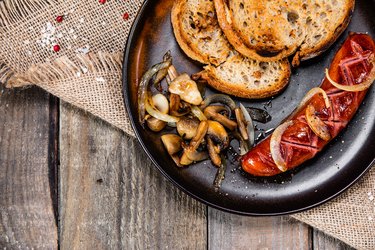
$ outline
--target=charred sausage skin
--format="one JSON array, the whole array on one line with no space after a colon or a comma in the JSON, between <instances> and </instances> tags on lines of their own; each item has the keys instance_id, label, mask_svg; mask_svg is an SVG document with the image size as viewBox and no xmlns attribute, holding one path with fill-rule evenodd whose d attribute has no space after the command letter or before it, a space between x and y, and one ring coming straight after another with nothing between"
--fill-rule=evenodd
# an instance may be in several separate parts
<instances>
[{"instance_id":1,"label":"charred sausage skin","mask_svg":"<svg viewBox=\"0 0 375 250\"><path fill-rule=\"evenodd\" d=\"M315 95L297 112L291 115L287 120L292 120L293 124L286 129L281 138L280 147L280 151L285 161L287 170L289 170L312 158L328 144L330 140L325 141L317 136L310 128L306 121L305 113L308 105L312 105L315 109L316 114L327 126L332 139L336 137L352 118L365 97L367 90L356 92L352 92L341 90L332 85L325 77L320 86L327 94L331 104L329 110L326 106L322 95ZM365 34L356 34L352 33L346 40L335 56L329 69L329 74L334 81L340 84L347 85L352 85L359 84L364 81L374 66L372 63L375 52L375 44L372 38ZM255 176L271 176L276 175L282 172L276 165L272 157L270 150L270 146L271 136L269 136L242 157L241 162L243 170Z\"/></svg>"}]
</instances>

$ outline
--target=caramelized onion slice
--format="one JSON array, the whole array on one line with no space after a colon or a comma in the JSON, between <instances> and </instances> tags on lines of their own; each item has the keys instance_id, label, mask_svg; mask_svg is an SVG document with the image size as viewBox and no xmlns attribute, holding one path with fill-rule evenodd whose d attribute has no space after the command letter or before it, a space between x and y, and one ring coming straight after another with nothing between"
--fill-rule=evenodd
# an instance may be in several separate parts
<instances>
[{"instance_id":1,"label":"caramelized onion slice","mask_svg":"<svg viewBox=\"0 0 375 250\"><path fill-rule=\"evenodd\" d=\"M207 120L207 118L204 114L200 108L194 105L192 105L191 108L191 112L201 121Z\"/></svg>"},{"instance_id":2,"label":"caramelized onion slice","mask_svg":"<svg viewBox=\"0 0 375 250\"><path fill-rule=\"evenodd\" d=\"M161 112L165 114L168 114L169 110L169 103L167 98L162 94L158 93L158 94L152 96L152 101L154 106Z\"/></svg>"},{"instance_id":3,"label":"caramelized onion slice","mask_svg":"<svg viewBox=\"0 0 375 250\"><path fill-rule=\"evenodd\" d=\"M328 141L332 138L331 137L329 130L327 126L315 113L315 109L312 105L308 105L306 109L305 115L306 117L307 122L312 131L320 138L326 141Z\"/></svg>"},{"instance_id":4,"label":"caramelized onion slice","mask_svg":"<svg viewBox=\"0 0 375 250\"><path fill-rule=\"evenodd\" d=\"M324 99L325 105L327 109L330 109L331 105L330 99L329 98L325 91L322 88L318 87L314 87L305 95L300 104L299 107L304 107L307 102L314 96L317 94L322 94L322 95Z\"/></svg>"},{"instance_id":5,"label":"caramelized onion slice","mask_svg":"<svg viewBox=\"0 0 375 250\"><path fill-rule=\"evenodd\" d=\"M270 144L270 149L271 155L277 167L280 171L284 172L287 170L286 163L281 154L280 147L281 139L283 134L286 130L287 128L293 124L293 121L287 121L276 128L271 137Z\"/></svg>"},{"instance_id":6,"label":"caramelized onion slice","mask_svg":"<svg viewBox=\"0 0 375 250\"><path fill-rule=\"evenodd\" d=\"M343 85L336 82L331 78L329 74L328 69L325 70L326 77L329 82L334 86L339 89L346 91L355 92L363 91L370 87L374 81L375 79L375 66L373 66L373 67L369 74L363 82L359 84L351 85Z\"/></svg>"},{"instance_id":7,"label":"caramelized onion slice","mask_svg":"<svg viewBox=\"0 0 375 250\"><path fill-rule=\"evenodd\" d=\"M169 123L178 122L180 118L166 114L165 114L161 112L154 106L150 102L150 98L147 99L145 103L145 108L148 113L153 117L165 122Z\"/></svg>"}]
</instances>

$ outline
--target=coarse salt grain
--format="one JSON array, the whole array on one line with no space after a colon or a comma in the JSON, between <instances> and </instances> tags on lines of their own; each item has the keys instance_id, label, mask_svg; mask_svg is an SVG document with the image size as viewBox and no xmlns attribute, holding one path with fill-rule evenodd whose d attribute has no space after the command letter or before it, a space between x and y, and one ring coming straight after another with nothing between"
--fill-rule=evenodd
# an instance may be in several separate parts
<instances>
[{"instance_id":1,"label":"coarse salt grain","mask_svg":"<svg viewBox=\"0 0 375 250\"><path fill-rule=\"evenodd\" d=\"M84 67L81 67L81 69L84 74L88 72L88 68Z\"/></svg>"},{"instance_id":2,"label":"coarse salt grain","mask_svg":"<svg viewBox=\"0 0 375 250\"><path fill-rule=\"evenodd\" d=\"M96 77L96 81L101 82L106 82L106 80L102 77Z\"/></svg>"},{"instance_id":3,"label":"coarse salt grain","mask_svg":"<svg viewBox=\"0 0 375 250\"><path fill-rule=\"evenodd\" d=\"M81 76L81 72L79 71L76 72L77 77L80 77Z\"/></svg>"},{"instance_id":4,"label":"coarse salt grain","mask_svg":"<svg viewBox=\"0 0 375 250\"><path fill-rule=\"evenodd\" d=\"M24 43L25 45L29 45L30 43L30 41L29 40L25 40Z\"/></svg>"}]
</instances>

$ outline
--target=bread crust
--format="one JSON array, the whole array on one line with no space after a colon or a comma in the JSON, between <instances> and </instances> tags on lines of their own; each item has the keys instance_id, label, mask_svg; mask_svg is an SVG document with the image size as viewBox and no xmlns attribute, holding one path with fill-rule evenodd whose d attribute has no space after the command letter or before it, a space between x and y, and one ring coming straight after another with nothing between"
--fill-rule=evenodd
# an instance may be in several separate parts
<instances>
[{"instance_id":1,"label":"bread crust","mask_svg":"<svg viewBox=\"0 0 375 250\"><path fill-rule=\"evenodd\" d=\"M186 1L182 0L175 0L175 2L173 5L171 15L171 20L174 33L176 39L181 49L192 59L204 64L207 63L208 59L193 49L192 45L191 47L189 41L184 34L182 27L182 21L181 23L183 11L182 10Z\"/></svg>"},{"instance_id":2,"label":"bread crust","mask_svg":"<svg viewBox=\"0 0 375 250\"><path fill-rule=\"evenodd\" d=\"M346 14L339 20L337 22L339 25L334 29L336 30L331 30L331 35L330 35L323 41L313 48L309 47L306 49L302 49L298 52L299 54L298 56L300 61L303 61L311 59L321 54L327 50L338 38L345 30L348 26L351 20L352 15L354 11L355 5L355 0L349 0L346 9Z\"/></svg>"},{"instance_id":3,"label":"bread crust","mask_svg":"<svg viewBox=\"0 0 375 250\"><path fill-rule=\"evenodd\" d=\"M288 85L291 73L290 65L288 60L286 58L279 63L281 68L278 72L278 81L262 86L258 88L248 88L245 86L249 83L245 82L240 83L228 82L223 79L216 73L218 69L211 65L205 66L204 70L198 74L202 79L206 80L209 85L221 92L229 94L238 97L242 98L255 99L261 99L273 96L279 93Z\"/></svg>"},{"instance_id":4,"label":"bread crust","mask_svg":"<svg viewBox=\"0 0 375 250\"><path fill-rule=\"evenodd\" d=\"M198 74L202 79L206 80L209 85L218 90L227 94L244 98L259 99L272 96L283 90L287 85L291 74L289 61L286 59L271 63L274 68L262 69L259 62L245 57L233 49L220 28L215 14L214 19L205 23L204 21L200 22L199 17L193 15L200 12L199 16L207 17L205 13L211 12L215 13L214 3L208 0L176 0L172 8L171 19L175 36L178 43L187 56L204 64L208 64L203 71ZM212 60L209 54L204 54L207 52L198 49L202 48L197 45L197 38L205 35L215 34L220 36L219 39L225 41L219 44L222 45L228 43L227 47L223 46L225 53L221 54L226 56L220 60ZM195 24L193 28L182 22L187 19L191 22L197 21L198 25L205 24L202 33L195 33ZM232 71L241 72L248 81L245 81L237 74L229 76Z\"/></svg>"},{"instance_id":5,"label":"bread crust","mask_svg":"<svg viewBox=\"0 0 375 250\"><path fill-rule=\"evenodd\" d=\"M339 10L335 11L336 6L332 3L325 11L324 6L329 5L331 1L324 1L312 0L302 4L297 16L300 20L299 24L303 26L302 29L304 33L303 38L297 46L286 46L282 48L277 37L277 33L274 28L269 31L263 27L261 23L250 25L252 31L256 34L259 39L256 39L255 46L248 42L249 38L245 28L238 27L238 13L233 13L239 9L233 10L232 1L239 2L243 5L241 7L246 9L246 1L244 6L240 0L231 0L229 7L229 0L214 0L216 11L220 26L224 32L229 41L237 51L250 58L266 62L275 61L295 54L293 61L293 66L298 66L300 60L308 60L322 53L332 45L347 27L350 21L354 8L355 0L343 0L340 2L343 11ZM308 18L313 18L322 27L324 27L324 34L321 34L322 39L315 43L307 43L307 38L312 35L311 28L308 24ZM274 38L274 42L280 50L276 51L270 46L265 46L263 42L263 37L269 33ZM259 0L253 3L252 9L262 8L267 1L263 0ZM323 8L323 12L326 11L326 15L331 15L328 19L328 24L324 22L320 15L322 10L318 8ZM268 20L267 14L263 13L263 18ZM250 10L246 14L252 15ZM292 2L284 2L288 5ZM233 16L237 14L237 19ZM244 36L245 32L247 36Z\"/></svg>"},{"instance_id":6,"label":"bread crust","mask_svg":"<svg viewBox=\"0 0 375 250\"><path fill-rule=\"evenodd\" d=\"M214 4L208 0L178 0L173 4L171 15L173 29L177 42L185 53L191 58L201 63L218 65L225 61L233 48L225 38L222 31L219 27L214 8Z\"/></svg>"},{"instance_id":7,"label":"bread crust","mask_svg":"<svg viewBox=\"0 0 375 250\"><path fill-rule=\"evenodd\" d=\"M253 59L265 62L277 61L287 57L297 51L298 47L297 45L289 47L278 45L279 49L277 50L273 49L273 51L269 50L269 51L266 50L267 46L258 47L255 45L253 46L243 39L244 37L239 30L234 27L233 15L231 12L226 0L214 0L215 8L219 24L225 35L229 41L237 51L246 56ZM272 37L275 37L274 32L271 32Z\"/></svg>"}]
</instances>

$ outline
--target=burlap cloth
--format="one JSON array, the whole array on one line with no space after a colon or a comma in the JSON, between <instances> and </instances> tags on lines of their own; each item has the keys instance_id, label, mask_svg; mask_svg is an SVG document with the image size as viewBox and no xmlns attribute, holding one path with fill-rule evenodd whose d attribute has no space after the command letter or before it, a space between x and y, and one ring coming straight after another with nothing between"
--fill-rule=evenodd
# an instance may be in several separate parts
<instances>
[{"instance_id":1,"label":"burlap cloth","mask_svg":"<svg viewBox=\"0 0 375 250\"><path fill-rule=\"evenodd\" d=\"M101 4L96 0L64 1L48 0L0 0L0 83L9 88L26 86L34 84L44 89L50 93L97 116L122 130L129 135L134 136L125 111L123 102L121 76L121 63L125 42L132 23L142 3L142 0L108 0L105 4ZM375 249L375 171L374 167L355 185L336 199L314 209L292 216L332 236L337 238L358 249ZM64 20L59 24L54 18L64 14ZM61 47L58 53L53 51L53 44L57 44Z\"/></svg>"}]
</instances>

